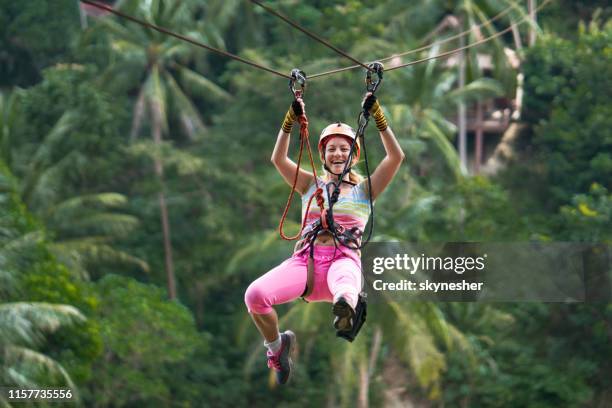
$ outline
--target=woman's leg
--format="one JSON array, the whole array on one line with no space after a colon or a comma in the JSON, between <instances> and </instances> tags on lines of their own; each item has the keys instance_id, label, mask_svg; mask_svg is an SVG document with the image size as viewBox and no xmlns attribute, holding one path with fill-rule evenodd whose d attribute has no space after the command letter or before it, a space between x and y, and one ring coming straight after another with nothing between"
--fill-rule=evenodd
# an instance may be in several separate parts
<instances>
[{"instance_id":1,"label":"woman's leg","mask_svg":"<svg viewBox=\"0 0 612 408\"><path fill-rule=\"evenodd\" d=\"M278 337L279 332L278 321L278 317L274 309L270 313L266 314L259 314L251 313L252 320L253 320L257 328L266 341L266 342L271 343L275 341Z\"/></svg>"},{"instance_id":2,"label":"woman's leg","mask_svg":"<svg viewBox=\"0 0 612 408\"><path fill-rule=\"evenodd\" d=\"M348 331L353 327L356 307L361 289L361 267L359 259L351 257L345 255L341 258L333 262L329 269L327 279L329 289L333 296L333 306L332 311L335 316L333 324L337 331Z\"/></svg>"},{"instance_id":3,"label":"woman's leg","mask_svg":"<svg viewBox=\"0 0 612 408\"><path fill-rule=\"evenodd\" d=\"M361 264L358 258L351 257L344 255L339 259L335 260L330 267L328 272L327 279L328 286L333 298L335 304L342 296L354 310L358 300L358 296L361 290L362 284Z\"/></svg>"},{"instance_id":4,"label":"woman's leg","mask_svg":"<svg viewBox=\"0 0 612 408\"><path fill-rule=\"evenodd\" d=\"M303 292L305 288L307 275L306 258L297 256L288 259L256 280L250 285L245 293L245 302L255 324L260 332L267 342L271 342L277 339L279 331L278 324L278 317L272 306L278 304L290 302L298 298Z\"/></svg>"},{"instance_id":5,"label":"woman's leg","mask_svg":"<svg viewBox=\"0 0 612 408\"><path fill-rule=\"evenodd\" d=\"M266 354L268 361L268 367L275 371L277 383L284 384L289 380L292 370L292 362L291 355L296 343L295 334L290 330L280 333L277 314L271 306L289 302L297 298L303 293L307 278L307 268L305 258L294 256L259 278L251 284L245 293L245 302L255 324L265 340L264 344L268 350Z\"/></svg>"}]
</instances>

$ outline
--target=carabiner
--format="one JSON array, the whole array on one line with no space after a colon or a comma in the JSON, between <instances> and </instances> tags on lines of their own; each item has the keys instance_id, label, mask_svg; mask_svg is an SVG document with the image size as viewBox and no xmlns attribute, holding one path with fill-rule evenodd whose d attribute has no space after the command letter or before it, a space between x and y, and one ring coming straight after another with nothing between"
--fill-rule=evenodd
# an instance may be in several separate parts
<instances>
[{"instance_id":1,"label":"carabiner","mask_svg":"<svg viewBox=\"0 0 612 408\"><path fill-rule=\"evenodd\" d=\"M356 133L356 137L363 137L364 135L365 129L369 121L370 114L367 111L361 110L358 116L358 129Z\"/></svg>"},{"instance_id":2,"label":"carabiner","mask_svg":"<svg viewBox=\"0 0 612 408\"><path fill-rule=\"evenodd\" d=\"M382 82L383 76L384 67L382 63L377 61L372 63L368 65L368 70L366 74L366 88L368 92L374 93L377 89L381 82ZM377 79L372 81L372 71L377 74Z\"/></svg>"},{"instance_id":3,"label":"carabiner","mask_svg":"<svg viewBox=\"0 0 612 408\"><path fill-rule=\"evenodd\" d=\"M289 81L289 88L293 95L296 99L302 97L306 87L306 74L301 69L293 68L290 74L291 78ZM296 83L299 83L300 89L295 88Z\"/></svg>"}]
</instances>

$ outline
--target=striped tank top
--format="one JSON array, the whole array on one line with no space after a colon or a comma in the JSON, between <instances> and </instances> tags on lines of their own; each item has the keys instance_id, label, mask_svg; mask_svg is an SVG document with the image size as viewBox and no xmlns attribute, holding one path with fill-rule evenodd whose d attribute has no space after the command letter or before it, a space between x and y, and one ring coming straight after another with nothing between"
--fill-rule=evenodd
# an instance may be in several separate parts
<instances>
[{"instance_id":1,"label":"striped tank top","mask_svg":"<svg viewBox=\"0 0 612 408\"><path fill-rule=\"evenodd\" d=\"M336 203L333 208L334 221L341 225L347 229L357 227L363 232L370 216L370 211L369 198L367 190L367 178L356 185L348 192L341 192ZM320 219L320 209L316 203L316 199L313 199L305 225L309 225ZM314 182L302 197L302 220L304 220L309 198L316 190L317 186ZM329 209L328 197L324 189L323 195L325 203L324 208ZM326 186L325 181L318 177L320 187ZM328 187L331 195L333 191L333 184L328 183Z\"/></svg>"}]
</instances>

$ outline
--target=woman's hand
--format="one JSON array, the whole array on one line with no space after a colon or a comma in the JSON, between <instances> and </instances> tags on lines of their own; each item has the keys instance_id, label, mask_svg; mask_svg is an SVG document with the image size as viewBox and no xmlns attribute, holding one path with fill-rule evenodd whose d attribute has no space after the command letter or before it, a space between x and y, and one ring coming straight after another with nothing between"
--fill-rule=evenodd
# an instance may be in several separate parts
<instances>
[{"instance_id":1,"label":"woman's hand","mask_svg":"<svg viewBox=\"0 0 612 408\"><path fill-rule=\"evenodd\" d=\"M369 92L364 96L362 103L363 110L369 112L375 121L377 129L381 132L383 132L387 129L388 125L384 114L376 96L373 93Z\"/></svg>"},{"instance_id":2,"label":"woman's hand","mask_svg":"<svg viewBox=\"0 0 612 408\"><path fill-rule=\"evenodd\" d=\"M292 161L287 155L288 151L290 134L293 124L299 116L305 113L305 105L303 99L299 98L293 101L286 114L272 154L271 160L285 181L292 187L296 171L298 172L298 177L296 185L296 189L300 194L304 194L312 183L314 179L312 174L302 169L298 169L297 164Z\"/></svg>"},{"instance_id":3,"label":"woman's hand","mask_svg":"<svg viewBox=\"0 0 612 408\"><path fill-rule=\"evenodd\" d=\"M369 92L365 96L362 102L363 109L369 113L375 119L376 125L379 131L386 155L371 175L372 199L376 199L386 188L398 171L404 156L400 146L390 127L388 127L386 118L376 96Z\"/></svg>"},{"instance_id":4,"label":"woman's hand","mask_svg":"<svg viewBox=\"0 0 612 408\"><path fill-rule=\"evenodd\" d=\"M291 108L295 114L297 116L295 117L302 115L305 111L305 104L302 98L296 98L292 103Z\"/></svg>"},{"instance_id":5,"label":"woman's hand","mask_svg":"<svg viewBox=\"0 0 612 408\"><path fill-rule=\"evenodd\" d=\"M294 123L300 115L302 115L305 111L305 106L304 102L302 98L298 98L293 101L286 114L283 122L281 127L282 127L283 132L287 133L291 133L292 128Z\"/></svg>"}]
</instances>

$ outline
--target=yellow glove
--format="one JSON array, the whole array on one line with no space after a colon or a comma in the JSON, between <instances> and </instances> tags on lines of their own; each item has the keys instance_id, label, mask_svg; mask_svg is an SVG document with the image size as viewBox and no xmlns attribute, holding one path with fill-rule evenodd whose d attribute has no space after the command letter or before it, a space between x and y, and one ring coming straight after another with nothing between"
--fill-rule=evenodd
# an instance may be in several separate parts
<instances>
[{"instance_id":1,"label":"yellow glove","mask_svg":"<svg viewBox=\"0 0 612 408\"><path fill-rule=\"evenodd\" d=\"M282 124L282 128L283 132L287 133L291 133L292 128L294 123L297 119L303 112L303 102L300 100L294 100L292 104L288 110L285 116L284 120Z\"/></svg>"}]
</instances>

